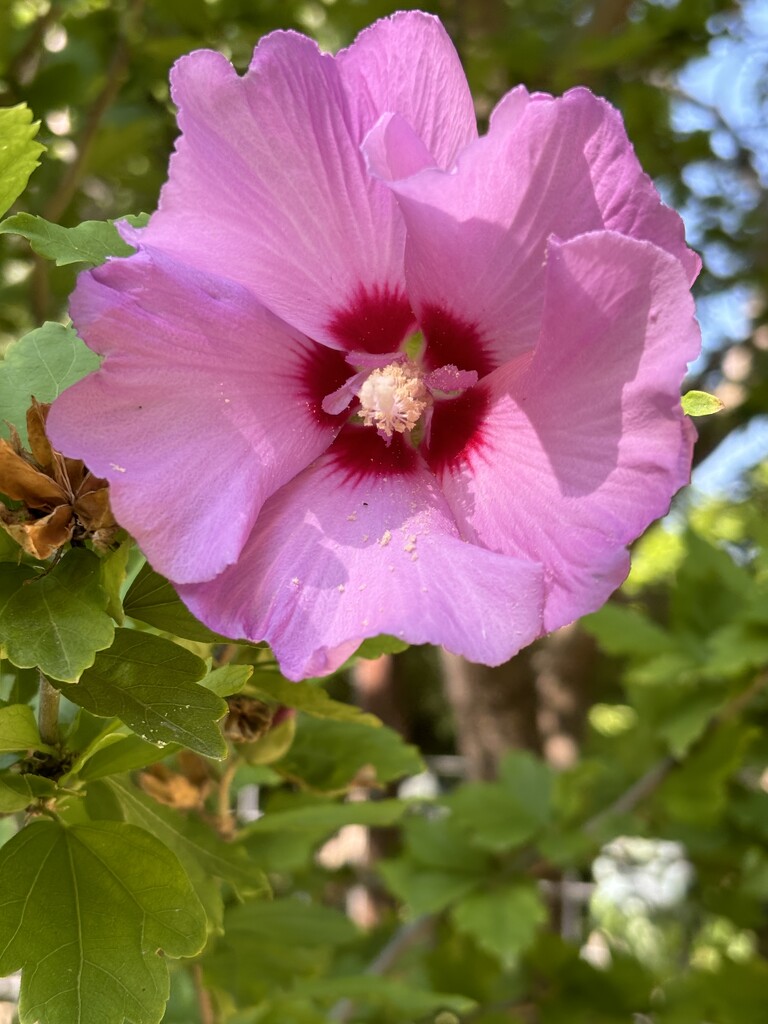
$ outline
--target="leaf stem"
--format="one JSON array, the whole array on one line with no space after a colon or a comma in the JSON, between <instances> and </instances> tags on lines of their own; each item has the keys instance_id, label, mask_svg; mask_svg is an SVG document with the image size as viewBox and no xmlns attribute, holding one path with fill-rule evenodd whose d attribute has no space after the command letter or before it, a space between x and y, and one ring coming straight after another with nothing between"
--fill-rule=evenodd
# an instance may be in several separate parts
<instances>
[{"instance_id":1,"label":"leaf stem","mask_svg":"<svg viewBox=\"0 0 768 1024\"><path fill-rule=\"evenodd\" d=\"M58 718L59 714L60 692L54 688L42 672L39 672L38 728L42 742L51 747L57 746L59 742L59 725Z\"/></svg>"},{"instance_id":2,"label":"leaf stem","mask_svg":"<svg viewBox=\"0 0 768 1024\"><path fill-rule=\"evenodd\" d=\"M217 798L217 825L219 833L226 838L231 838L234 830L234 823L233 814L230 803L230 788L238 768L238 757L232 754L219 779Z\"/></svg>"},{"instance_id":3,"label":"leaf stem","mask_svg":"<svg viewBox=\"0 0 768 1024\"><path fill-rule=\"evenodd\" d=\"M205 987L200 963L199 962L192 965L192 970L194 982L200 1014L201 1024L216 1024L216 1021L213 1004L210 993Z\"/></svg>"}]
</instances>

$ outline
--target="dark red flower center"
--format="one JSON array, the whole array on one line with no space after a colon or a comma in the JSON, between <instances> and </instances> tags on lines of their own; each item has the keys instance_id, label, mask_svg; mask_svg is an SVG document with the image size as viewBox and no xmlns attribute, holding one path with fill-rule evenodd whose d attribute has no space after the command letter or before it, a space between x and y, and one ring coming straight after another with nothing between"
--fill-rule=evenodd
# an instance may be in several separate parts
<instances>
[{"instance_id":1,"label":"dark red flower center","mask_svg":"<svg viewBox=\"0 0 768 1024\"><path fill-rule=\"evenodd\" d=\"M330 451L351 475L407 473L416 468L419 450L433 471L439 474L481 443L480 429L487 407L487 391L477 382L494 368L489 351L476 326L443 309L433 306L423 310L417 322L404 294L388 288L359 288L351 302L338 312L328 327L344 351L318 345L304 364L302 387L318 419L344 424ZM413 333L420 326L423 337Z\"/></svg>"}]
</instances>

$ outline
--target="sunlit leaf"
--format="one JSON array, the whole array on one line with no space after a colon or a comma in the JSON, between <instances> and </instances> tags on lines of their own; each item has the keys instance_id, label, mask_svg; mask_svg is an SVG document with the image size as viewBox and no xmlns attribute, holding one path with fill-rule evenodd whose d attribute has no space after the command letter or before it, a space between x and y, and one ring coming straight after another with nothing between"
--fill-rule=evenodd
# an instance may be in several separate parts
<instances>
[{"instance_id":1,"label":"sunlit leaf","mask_svg":"<svg viewBox=\"0 0 768 1024\"><path fill-rule=\"evenodd\" d=\"M33 122L32 113L24 103L13 107L0 109L0 216L5 213L23 191L31 174L39 164L39 157L46 147L35 141L40 122Z\"/></svg>"},{"instance_id":2,"label":"sunlit leaf","mask_svg":"<svg viewBox=\"0 0 768 1024\"><path fill-rule=\"evenodd\" d=\"M50 572L36 574L30 567L5 565L0 576L0 640L5 646L8 659L20 668L39 667L44 674L57 681L75 682L86 667L93 664L96 652L110 646L114 633L114 624L105 610L107 599L99 584L100 569L98 556L84 549L71 550Z\"/></svg>"},{"instance_id":3,"label":"sunlit leaf","mask_svg":"<svg viewBox=\"0 0 768 1024\"><path fill-rule=\"evenodd\" d=\"M103 822L65 827L54 821L36 821L13 837L0 851L0 876L4 880L0 921L0 973L8 974L21 969L20 1024L125 1024L160 1024L169 992L168 973L163 956L192 956L200 950L206 937L204 912L176 856L145 830L120 822Z\"/></svg>"},{"instance_id":4,"label":"sunlit leaf","mask_svg":"<svg viewBox=\"0 0 768 1024\"><path fill-rule=\"evenodd\" d=\"M698 390L690 390L682 397L681 402L684 413L689 416L707 416L721 411L724 407L724 403L714 395Z\"/></svg>"},{"instance_id":5,"label":"sunlit leaf","mask_svg":"<svg viewBox=\"0 0 768 1024\"><path fill-rule=\"evenodd\" d=\"M3 421L7 421L16 427L23 441L26 441L26 411L33 395L41 402L51 402L64 390L99 366L99 357L90 350L71 328L52 322L46 322L43 326L27 334L8 348L4 358L0 363L0 408L2 412L0 431L7 433L7 427Z\"/></svg>"},{"instance_id":6,"label":"sunlit leaf","mask_svg":"<svg viewBox=\"0 0 768 1024\"><path fill-rule=\"evenodd\" d=\"M128 256L135 250L122 239L112 221L85 221L70 229L48 221L41 217L21 212L0 223L0 233L16 233L28 240L32 248L37 254L55 262L57 266L80 263L90 266L100 265L110 256Z\"/></svg>"}]
</instances>

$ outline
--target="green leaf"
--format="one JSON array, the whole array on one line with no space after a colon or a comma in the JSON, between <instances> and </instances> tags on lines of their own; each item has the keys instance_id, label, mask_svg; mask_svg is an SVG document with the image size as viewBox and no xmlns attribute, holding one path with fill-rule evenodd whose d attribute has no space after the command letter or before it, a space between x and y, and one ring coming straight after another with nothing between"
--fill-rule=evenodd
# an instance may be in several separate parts
<instances>
[{"instance_id":1,"label":"green leaf","mask_svg":"<svg viewBox=\"0 0 768 1024\"><path fill-rule=\"evenodd\" d=\"M22 970L19 1018L22 1024L120 1024L160 1024L169 992L168 972L163 956L195 956L206 939L205 915L177 858L162 843L140 828L119 822L104 822L65 827L54 821L37 821L18 833L0 851L0 875L3 879L3 911L0 918L0 974Z\"/></svg>"},{"instance_id":2,"label":"green leaf","mask_svg":"<svg viewBox=\"0 0 768 1024\"><path fill-rule=\"evenodd\" d=\"M595 637L600 647L607 655L636 656L646 659L653 654L674 650L676 641L667 632L636 609L610 602L597 612L584 617L580 623L586 631Z\"/></svg>"},{"instance_id":3,"label":"green leaf","mask_svg":"<svg viewBox=\"0 0 768 1024\"><path fill-rule=\"evenodd\" d=\"M14 704L9 706L0 708L0 753L38 749L41 749L41 742L33 711L28 705Z\"/></svg>"},{"instance_id":4,"label":"green leaf","mask_svg":"<svg viewBox=\"0 0 768 1024\"><path fill-rule=\"evenodd\" d=\"M250 859L242 845L224 842L212 829L196 818L183 816L170 808L164 807L141 792L127 780L113 778L104 783L117 800L125 820L150 832L165 844L177 856L205 907L212 925L220 926L223 907L219 888L212 880L220 879L231 884L243 895L251 897L270 893L269 885L261 869Z\"/></svg>"},{"instance_id":5,"label":"green leaf","mask_svg":"<svg viewBox=\"0 0 768 1024\"><path fill-rule=\"evenodd\" d=\"M127 736L121 736L108 745L97 749L83 761L82 767L76 772L79 778L88 781L100 779L110 775L122 774L162 760L181 749L178 744L169 744L162 748L145 740L134 734Z\"/></svg>"},{"instance_id":6,"label":"green leaf","mask_svg":"<svg viewBox=\"0 0 768 1024\"><path fill-rule=\"evenodd\" d=\"M252 902L229 909L225 919L225 934L211 954L207 954L205 963L206 977L215 985L243 1005L259 1003L291 984L295 978L310 974L316 975L328 966L332 947L346 945L358 938L358 933L348 918L339 911L300 899L284 898L269 902Z\"/></svg>"},{"instance_id":7,"label":"green leaf","mask_svg":"<svg viewBox=\"0 0 768 1024\"><path fill-rule=\"evenodd\" d=\"M716 629L740 616L745 608L751 585L751 578L746 565L736 563L729 553L721 547L708 542L690 530L686 536L686 556L676 575L676 583L670 594L670 613L673 629L679 633L692 632L697 634L705 643Z\"/></svg>"},{"instance_id":8,"label":"green leaf","mask_svg":"<svg viewBox=\"0 0 768 1024\"><path fill-rule=\"evenodd\" d=\"M413 863L404 858L381 862L379 869L390 890L417 915L437 913L468 894L477 887L481 880L476 874L442 870Z\"/></svg>"},{"instance_id":9,"label":"green leaf","mask_svg":"<svg viewBox=\"0 0 768 1024\"><path fill-rule=\"evenodd\" d=\"M405 1016L410 1021L422 1017L432 1020L434 1015L442 1010L460 1014L468 1013L478 1004L468 997L451 993L433 992L415 988L391 979L368 974L305 980L297 982L294 989L297 993L328 1003L344 999L353 1000L361 1009L380 1008ZM451 1016L452 1022L457 1020Z\"/></svg>"},{"instance_id":10,"label":"green leaf","mask_svg":"<svg viewBox=\"0 0 768 1024\"><path fill-rule=\"evenodd\" d=\"M417 748L406 744L396 732L386 727L372 728L368 725L301 715L292 747L283 758L271 765L276 771L317 791L331 793L345 791L364 768L367 785L380 784L423 771L423 766Z\"/></svg>"},{"instance_id":11,"label":"green leaf","mask_svg":"<svg viewBox=\"0 0 768 1024\"><path fill-rule=\"evenodd\" d=\"M248 685L248 693L266 701L272 701L303 712L313 717L344 722L352 722L370 727L379 727L382 723L376 716L362 712L358 707L331 698L320 683L306 682L290 682L275 672L257 670Z\"/></svg>"},{"instance_id":12,"label":"green leaf","mask_svg":"<svg viewBox=\"0 0 768 1024\"><path fill-rule=\"evenodd\" d=\"M548 920L547 910L535 884L521 881L498 888L475 892L463 899L450 912L455 926L459 931L471 937L485 951L495 956L507 967L513 966L521 954L534 943L539 928Z\"/></svg>"},{"instance_id":13,"label":"green leaf","mask_svg":"<svg viewBox=\"0 0 768 1024\"><path fill-rule=\"evenodd\" d=\"M259 1006L235 1015L227 1019L227 1024L328 1024L328 1019L325 1013L316 1008L316 1004L307 999L296 996L286 995L277 995L259 1001Z\"/></svg>"},{"instance_id":14,"label":"green leaf","mask_svg":"<svg viewBox=\"0 0 768 1024\"><path fill-rule=\"evenodd\" d=\"M314 849L339 829L352 823L374 827L385 827L395 825L409 808L408 802L396 800L354 800L343 804L322 802L287 810L272 810L270 806L262 817L241 830L240 838L254 860L266 870L284 873L304 866L311 859Z\"/></svg>"},{"instance_id":15,"label":"green leaf","mask_svg":"<svg viewBox=\"0 0 768 1024\"><path fill-rule=\"evenodd\" d=\"M72 228L66 228L34 215L19 213L0 223L0 233L16 233L28 240L33 251L44 258L55 261L56 266L80 263L90 266L97 266L112 256L127 256L134 252L133 247L123 241L112 221L85 221Z\"/></svg>"},{"instance_id":16,"label":"green leaf","mask_svg":"<svg viewBox=\"0 0 768 1024\"><path fill-rule=\"evenodd\" d=\"M51 571L37 574L28 566L4 566L0 579L0 639L5 645L8 659L19 668L37 667L54 681L75 682L85 668L93 664L97 652L109 646L114 636L114 624L105 610L107 599L99 584L100 574L99 557L85 549L72 549Z\"/></svg>"},{"instance_id":17,"label":"green leaf","mask_svg":"<svg viewBox=\"0 0 768 1024\"><path fill-rule=\"evenodd\" d=\"M415 818L406 821L404 830L405 848L403 856L379 863L379 870L392 891L407 904L415 914L429 914L438 912L470 892L485 881L491 869L491 861L487 854L471 845L467 837L456 827L453 817L439 818Z\"/></svg>"},{"instance_id":18,"label":"green leaf","mask_svg":"<svg viewBox=\"0 0 768 1024\"><path fill-rule=\"evenodd\" d=\"M98 717L118 718L144 739L159 744L178 743L206 756L220 758L226 756L226 744L216 723L226 712L226 703L215 694L195 683L206 673L205 663L187 650L164 638L130 629L117 628L113 646L97 655L93 666L84 672L78 684L61 688L67 698Z\"/></svg>"},{"instance_id":19,"label":"green leaf","mask_svg":"<svg viewBox=\"0 0 768 1024\"><path fill-rule=\"evenodd\" d=\"M666 741L670 751L676 759L682 759L687 753L692 744L701 737L712 718L727 700L727 695L721 690L698 689L691 693L689 688L685 688L677 705L667 709L665 713L660 715L655 726L655 733L658 738Z\"/></svg>"},{"instance_id":20,"label":"green leaf","mask_svg":"<svg viewBox=\"0 0 768 1024\"><path fill-rule=\"evenodd\" d=\"M690 390L682 397L681 402L684 413L689 416L707 416L721 411L724 407L724 403L717 397L709 393L697 390Z\"/></svg>"},{"instance_id":21,"label":"green leaf","mask_svg":"<svg viewBox=\"0 0 768 1024\"><path fill-rule=\"evenodd\" d=\"M409 645L407 642L392 636L382 634L382 635L364 640L353 656L353 658L358 657L369 659L374 659L379 657L384 654L393 654L400 653L408 649Z\"/></svg>"},{"instance_id":22,"label":"green leaf","mask_svg":"<svg viewBox=\"0 0 768 1024\"><path fill-rule=\"evenodd\" d=\"M702 673L707 679L716 680L737 677L751 669L759 669L768 662L768 639L764 624L753 624L748 621L741 621L728 624L713 632L707 641L705 661L702 667Z\"/></svg>"},{"instance_id":23,"label":"green leaf","mask_svg":"<svg viewBox=\"0 0 768 1024\"><path fill-rule=\"evenodd\" d=\"M410 805L404 801L393 799L365 801L356 800L345 803L327 803L268 813L247 827L246 833L251 836L262 834L294 832L320 832L324 834L335 831L349 824L359 824L374 827L390 826L398 822Z\"/></svg>"},{"instance_id":24,"label":"green leaf","mask_svg":"<svg viewBox=\"0 0 768 1024\"><path fill-rule=\"evenodd\" d=\"M124 618L121 595L121 588L126 576L129 557L133 546L132 540L128 538L119 543L117 547L102 556L101 561L101 585L107 597L107 613L121 626Z\"/></svg>"},{"instance_id":25,"label":"green leaf","mask_svg":"<svg viewBox=\"0 0 768 1024\"><path fill-rule=\"evenodd\" d=\"M240 692L244 687L252 675L253 667L248 665L226 665L212 671L201 680L201 685L221 697L226 697Z\"/></svg>"},{"instance_id":26,"label":"green leaf","mask_svg":"<svg viewBox=\"0 0 768 1024\"><path fill-rule=\"evenodd\" d=\"M730 777L741 767L747 751L760 733L755 727L735 721L730 721L719 726L712 736L691 754L680 768L671 773L659 789L658 798L668 814L674 819L688 824L713 825L727 808L727 784Z\"/></svg>"},{"instance_id":27,"label":"green leaf","mask_svg":"<svg viewBox=\"0 0 768 1024\"><path fill-rule=\"evenodd\" d=\"M499 767L499 781L494 783L475 782L462 785L446 801L452 810L456 827L464 831L475 845L491 852L501 852L519 845L533 838L549 820L551 808L551 773L547 765L525 752L512 752L504 757Z\"/></svg>"},{"instance_id":28,"label":"green leaf","mask_svg":"<svg viewBox=\"0 0 768 1024\"><path fill-rule=\"evenodd\" d=\"M34 140L39 128L39 122L32 122L32 113L24 103L13 107L0 109L0 216L5 213L22 193L32 172L39 164L38 158L46 148Z\"/></svg>"},{"instance_id":29,"label":"green leaf","mask_svg":"<svg viewBox=\"0 0 768 1024\"><path fill-rule=\"evenodd\" d=\"M344 945L355 940L358 936L357 929L346 915L338 910L298 898L288 897L270 901L251 902L233 908L227 915L227 933L246 932L252 937L258 936L266 943L271 943L309 947L318 947Z\"/></svg>"},{"instance_id":30,"label":"green leaf","mask_svg":"<svg viewBox=\"0 0 768 1024\"><path fill-rule=\"evenodd\" d=\"M54 783L47 779L32 775L22 775L5 772L0 775L0 814L10 814L23 810L41 796L48 797L54 794L55 788Z\"/></svg>"},{"instance_id":31,"label":"green leaf","mask_svg":"<svg viewBox=\"0 0 768 1024\"><path fill-rule=\"evenodd\" d=\"M46 322L43 326L27 334L9 347L0 365L0 407L3 411L2 418L15 425L24 443L26 440L26 413L32 394L41 402L51 402L63 391L99 366L99 357L88 349L72 328L53 322ZM0 421L0 428L6 429Z\"/></svg>"},{"instance_id":32,"label":"green leaf","mask_svg":"<svg viewBox=\"0 0 768 1024\"><path fill-rule=\"evenodd\" d=\"M125 614L132 618L148 624L157 629L185 639L206 643L230 642L227 638L213 632L195 618L183 603L169 581L153 570L146 562L133 582L126 595L123 604Z\"/></svg>"},{"instance_id":33,"label":"green leaf","mask_svg":"<svg viewBox=\"0 0 768 1024\"><path fill-rule=\"evenodd\" d=\"M34 799L25 776L10 776L5 774L0 777L0 814L11 814L25 809Z\"/></svg>"}]
</instances>

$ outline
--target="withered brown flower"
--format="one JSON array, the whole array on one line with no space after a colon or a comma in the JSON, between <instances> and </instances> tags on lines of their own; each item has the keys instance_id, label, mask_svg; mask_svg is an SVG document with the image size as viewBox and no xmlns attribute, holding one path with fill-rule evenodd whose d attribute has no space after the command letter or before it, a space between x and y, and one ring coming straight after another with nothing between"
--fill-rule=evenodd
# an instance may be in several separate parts
<instances>
[{"instance_id":1,"label":"withered brown flower","mask_svg":"<svg viewBox=\"0 0 768 1024\"><path fill-rule=\"evenodd\" d=\"M97 549L104 549L110 544L118 528L110 509L107 481L94 476L80 460L66 458L50 444L46 432L46 420L50 406L33 400L26 417L30 451L23 448L17 431L12 426L10 442L0 438L0 492L15 502L21 502L23 507L10 507L0 500L0 525L20 544L24 551L40 559L46 559L69 541L91 539Z\"/></svg>"}]
</instances>

